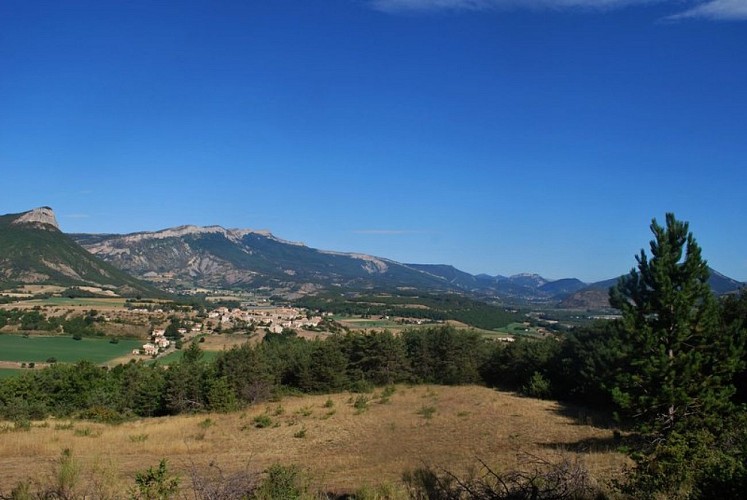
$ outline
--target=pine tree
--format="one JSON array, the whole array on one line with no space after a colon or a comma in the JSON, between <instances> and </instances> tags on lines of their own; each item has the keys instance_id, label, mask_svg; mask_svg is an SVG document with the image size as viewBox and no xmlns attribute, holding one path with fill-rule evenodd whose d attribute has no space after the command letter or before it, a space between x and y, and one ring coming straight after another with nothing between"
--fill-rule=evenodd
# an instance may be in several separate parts
<instances>
[{"instance_id":1,"label":"pine tree","mask_svg":"<svg viewBox=\"0 0 747 500\"><path fill-rule=\"evenodd\" d=\"M734 389L730 381L740 366L742 344L732 331L728 332L720 321L718 305L708 285L709 269L686 222L676 220L673 214L667 213L665 227L661 227L654 218L650 227L655 237L650 243L651 259L642 251L636 258L638 266L609 290L611 304L622 311L623 340L631 349L629 364L620 374L612 396L636 421L642 431L660 435L694 426L704 426L714 429L729 406Z\"/></svg>"}]
</instances>

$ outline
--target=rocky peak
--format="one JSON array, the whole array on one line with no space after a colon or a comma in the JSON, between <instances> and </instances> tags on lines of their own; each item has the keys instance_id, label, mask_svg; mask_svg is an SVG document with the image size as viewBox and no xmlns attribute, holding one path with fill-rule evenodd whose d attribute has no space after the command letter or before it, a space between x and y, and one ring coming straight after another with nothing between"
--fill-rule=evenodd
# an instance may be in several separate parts
<instances>
[{"instance_id":1,"label":"rocky peak","mask_svg":"<svg viewBox=\"0 0 747 500\"><path fill-rule=\"evenodd\" d=\"M32 210L22 214L16 220L11 223L16 224L39 224L51 226L58 230L60 229L54 212L52 208L44 206Z\"/></svg>"}]
</instances>

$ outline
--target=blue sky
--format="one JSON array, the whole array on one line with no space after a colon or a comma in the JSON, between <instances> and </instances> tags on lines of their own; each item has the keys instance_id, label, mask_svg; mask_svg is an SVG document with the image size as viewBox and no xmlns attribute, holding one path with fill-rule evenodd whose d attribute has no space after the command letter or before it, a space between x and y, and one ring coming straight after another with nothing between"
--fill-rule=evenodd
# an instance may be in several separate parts
<instances>
[{"instance_id":1,"label":"blue sky","mask_svg":"<svg viewBox=\"0 0 747 500\"><path fill-rule=\"evenodd\" d=\"M133 232L189 224L262 229L316 248L367 253L406 262L451 264L470 273L509 274L534 271L550 278L576 277L590 282L629 271L640 248L648 248L650 220L671 211L689 223L712 267L739 280L747 280L747 213L744 193L747 182L747 0L483 0L63 1L0 1L0 213L15 213L43 205L53 206L64 232Z\"/></svg>"}]
</instances>

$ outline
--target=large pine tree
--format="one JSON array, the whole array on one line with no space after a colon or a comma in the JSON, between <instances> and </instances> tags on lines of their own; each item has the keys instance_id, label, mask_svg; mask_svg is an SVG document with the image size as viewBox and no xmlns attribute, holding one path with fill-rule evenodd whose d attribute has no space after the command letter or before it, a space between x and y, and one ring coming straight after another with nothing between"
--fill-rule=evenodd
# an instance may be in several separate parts
<instances>
[{"instance_id":1,"label":"large pine tree","mask_svg":"<svg viewBox=\"0 0 747 500\"><path fill-rule=\"evenodd\" d=\"M688 223L676 220L673 214L667 213L665 227L660 226L654 218L650 227L655 237L650 244L651 258L643 250L636 258L638 264L609 291L611 304L622 311L623 338L631 349L629 364L620 374L613 396L646 433L663 434L693 426L717 426L721 415L728 409L734 389L730 381L740 365L741 343L732 332L727 332L720 321L718 304L708 284L709 269L693 236L688 230Z\"/></svg>"}]
</instances>

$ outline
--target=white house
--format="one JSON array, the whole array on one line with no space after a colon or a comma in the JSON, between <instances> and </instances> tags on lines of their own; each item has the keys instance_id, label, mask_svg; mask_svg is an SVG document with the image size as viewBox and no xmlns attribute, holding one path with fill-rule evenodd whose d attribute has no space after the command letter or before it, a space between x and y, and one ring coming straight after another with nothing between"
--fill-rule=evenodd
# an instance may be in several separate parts
<instances>
[{"instance_id":1,"label":"white house","mask_svg":"<svg viewBox=\"0 0 747 500\"><path fill-rule=\"evenodd\" d=\"M156 355L158 352L158 348L155 344L147 343L143 345L143 350L146 356L147 355Z\"/></svg>"}]
</instances>

